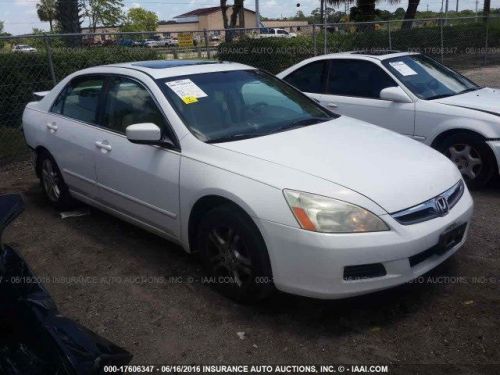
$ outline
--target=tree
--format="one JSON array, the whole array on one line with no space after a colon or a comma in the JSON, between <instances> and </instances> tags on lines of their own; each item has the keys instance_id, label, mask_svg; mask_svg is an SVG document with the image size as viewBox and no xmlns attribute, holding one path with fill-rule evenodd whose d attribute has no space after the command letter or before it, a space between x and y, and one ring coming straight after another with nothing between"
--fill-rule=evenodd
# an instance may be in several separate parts
<instances>
[{"instance_id":1,"label":"tree","mask_svg":"<svg viewBox=\"0 0 500 375\"><path fill-rule=\"evenodd\" d=\"M297 11L296 15L291 19L295 20L306 20L307 18L303 12L304 11L300 10L298 11Z\"/></svg>"},{"instance_id":2,"label":"tree","mask_svg":"<svg viewBox=\"0 0 500 375\"><path fill-rule=\"evenodd\" d=\"M140 8L133 8L128 10L127 16L124 23L121 28L121 31L127 32L156 31L158 24L158 17L156 13L139 7Z\"/></svg>"},{"instance_id":3,"label":"tree","mask_svg":"<svg viewBox=\"0 0 500 375\"><path fill-rule=\"evenodd\" d=\"M395 19L399 19L397 20L403 19L406 13L406 12L403 7L398 7L395 11L394 13Z\"/></svg>"},{"instance_id":4,"label":"tree","mask_svg":"<svg viewBox=\"0 0 500 375\"><path fill-rule=\"evenodd\" d=\"M223 20L224 29L231 29L236 28L238 22L240 27L245 27L244 14L244 0L234 0L234 3L232 7L232 12L229 18L227 12L229 7L227 4L227 0L220 0L220 6L222 14ZM225 38L227 42L231 41L233 37L233 32L225 32Z\"/></svg>"},{"instance_id":5,"label":"tree","mask_svg":"<svg viewBox=\"0 0 500 375\"><path fill-rule=\"evenodd\" d=\"M38 18L43 22L49 22L50 32L53 32L53 23L56 18L56 0L40 0L40 3L36 4Z\"/></svg>"},{"instance_id":6,"label":"tree","mask_svg":"<svg viewBox=\"0 0 500 375\"><path fill-rule=\"evenodd\" d=\"M123 6L123 0L81 0L81 6L83 10L83 16L89 19L89 26L92 32L96 32L98 25L107 26L116 26L124 19L122 10Z\"/></svg>"},{"instance_id":7,"label":"tree","mask_svg":"<svg viewBox=\"0 0 500 375\"><path fill-rule=\"evenodd\" d=\"M78 0L56 0L56 6L55 4L56 12L55 19L57 20L59 28L62 33L81 33L80 9L79 5Z\"/></svg>"},{"instance_id":8,"label":"tree","mask_svg":"<svg viewBox=\"0 0 500 375\"><path fill-rule=\"evenodd\" d=\"M408 0L408 6L404 17L404 21L401 27L402 30L408 30L412 29L413 21L415 18L417 10L420 0Z\"/></svg>"},{"instance_id":9,"label":"tree","mask_svg":"<svg viewBox=\"0 0 500 375\"><path fill-rule=\"evenodd\" d=\"M491 2L490 0L484 0L483 11L483 16L485 21L487 22L488 18L490 14Z\"/></svg>"}]
</instances>

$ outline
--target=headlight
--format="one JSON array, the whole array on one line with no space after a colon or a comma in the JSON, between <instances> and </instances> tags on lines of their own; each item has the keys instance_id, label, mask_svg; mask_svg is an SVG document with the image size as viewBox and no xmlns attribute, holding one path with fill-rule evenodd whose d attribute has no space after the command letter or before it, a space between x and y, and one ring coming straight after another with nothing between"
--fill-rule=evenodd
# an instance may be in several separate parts
<instances>
[{"instance_id":1,"label":"headlight","mask_svg":"<svg viewBox=\"0 0 500 375\"><path fill-rule=\"evenodd\" d=\"M343 233L366 232L387 231L389 228L384 221L374 214L358 206L335 199L308 193L290 190L284 190L285 197L295 217L302 228L306 230L328 233Z\"/></svg>"}]
</instances>

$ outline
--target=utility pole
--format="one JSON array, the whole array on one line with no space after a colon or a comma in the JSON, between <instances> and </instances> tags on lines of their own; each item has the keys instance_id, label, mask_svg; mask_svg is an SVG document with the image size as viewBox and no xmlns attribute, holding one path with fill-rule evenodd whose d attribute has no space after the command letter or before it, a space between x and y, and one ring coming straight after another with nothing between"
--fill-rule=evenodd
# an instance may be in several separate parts
<instances>
[{"instance_id":1,"label":"utility pole","mask_svg":"<svg viewBox=\"0 0 500 375\"><path fill-rule=\"evenodd\" d=\"M478 19L478 0L476 0L475 5L476 23Z\"/></svg>"},{"instance_id":2,"label":"utility pole","mask_svg":"<svg viewBox=\"0 0 500 375\"><path fill-rule=\"evenodd\" d=\"M448 11L449 7L449 0L445 0L445 24L447 24Z\"/></svg>"},{"instance_id":3,"label":"utility pole","mask_svg":"<svg viewBox=\"0 0 500 375\"><path fill-rule=\"evenodd\" d=\"M456 12L458 15L459 7L459 0L456 0Z\"/></svg>"},{"instance_id":4,"label":"utility pole","mask_svg":"<svg viewBox=\"0 0 500 375\"><path fill-rule=\"evenodd\" d=\"M256 27L259 28L260 28L260 13L259 4L259 0L255 0L255 4L256 20Z\"/></svg>"}]
</instances>

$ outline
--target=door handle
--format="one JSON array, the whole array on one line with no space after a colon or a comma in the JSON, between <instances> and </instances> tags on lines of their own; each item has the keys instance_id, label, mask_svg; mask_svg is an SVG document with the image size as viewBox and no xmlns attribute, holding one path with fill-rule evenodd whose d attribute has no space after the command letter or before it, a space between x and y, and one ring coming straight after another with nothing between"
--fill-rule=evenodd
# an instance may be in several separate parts
<instances>
[{"instance_id":1,"label":"door handle","mask_svg":"<svg viewBox=\"0 0 500 375\"><path fill-rule=\"evenodd\" d=\"M52 134L56 132L58 129L58 127L56 123L54 122L50 122L46 124L46 126L50 131Z\"/></svg>"},{"instance_id":2,"label":"door handle","mask_svg":"<svg viewBox=\"0 0 500 375\"><path fill-rule=\"evenodd\" d=\"M331 102L327 102L329 103L326 103L326 106L330 108L333 108L334 109L338 107L335 103Z\"/></svg>"},{"instance_id":3,"label":"door handle","mask_svg":"<svg viewBox=\"0 0 500 375\"><path fill-rule=\"evenodd\" d=\"M111 145L106 141L105 140L103 141L96 141L95 144L98 148L102 150L104 153L108 151L111 151L112 149Z\"/></svg>"}]
</instances>

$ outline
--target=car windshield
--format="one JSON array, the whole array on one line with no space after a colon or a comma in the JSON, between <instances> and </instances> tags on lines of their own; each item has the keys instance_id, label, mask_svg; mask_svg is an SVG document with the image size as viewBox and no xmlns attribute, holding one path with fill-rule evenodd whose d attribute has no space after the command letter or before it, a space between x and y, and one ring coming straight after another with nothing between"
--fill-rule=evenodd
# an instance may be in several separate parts
<instances>
[{"instance_id":1,"label":"car windshield","mask_svg":"<svg viewBox=\"0 0 500 375\"><path fill-rule=\"evenodd\" d=\"M429 100L451 96L479 89L480 87L458 73L450 69L430 58L422 55L408 55L384 60L383 64L410 90L418 97L422 99Z\"/></svg>"},{"instance_id":2,"label":"car windshield","mask_svg":"<svg viewBox=\"0 0 500 375\"><path fill-rule=\"evenodd\" d=\"M158 83L168 99L191 132L201 140L208 143L224 142L261 136L324 122L335 116L295 89L269 74L256 70L238 70L232 71L196 74L159 80Z\"/></svg>"}]
</instances>

